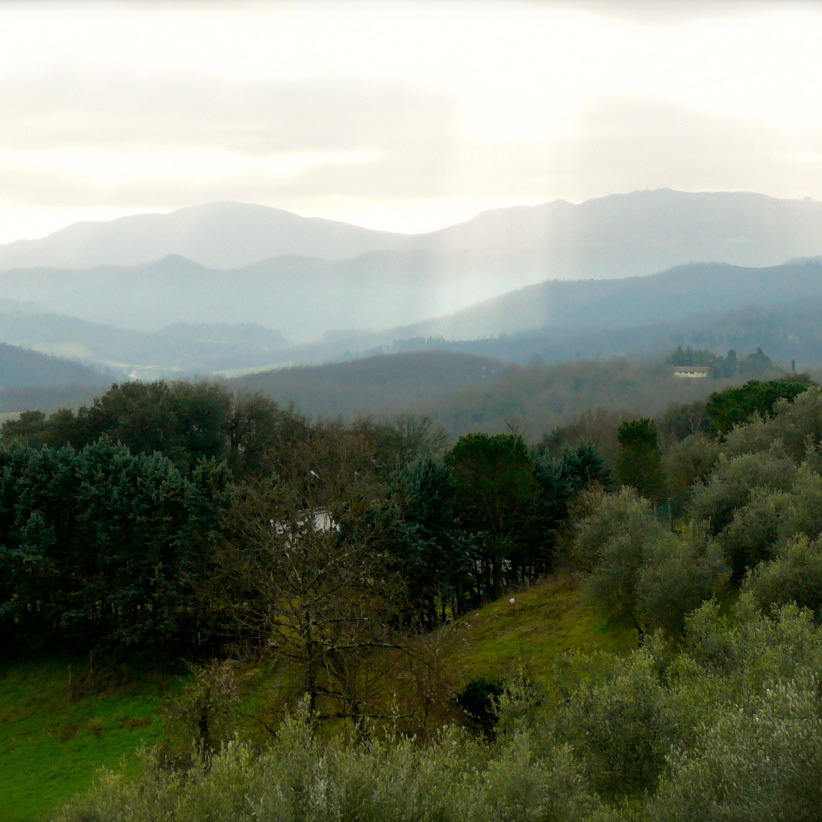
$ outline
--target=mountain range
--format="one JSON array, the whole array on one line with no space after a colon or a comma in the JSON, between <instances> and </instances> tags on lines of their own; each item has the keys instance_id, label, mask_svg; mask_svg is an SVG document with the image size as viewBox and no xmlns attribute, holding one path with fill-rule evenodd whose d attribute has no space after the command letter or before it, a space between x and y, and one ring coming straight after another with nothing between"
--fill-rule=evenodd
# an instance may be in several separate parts
<instances>
[{"instance_id":1,"label":"mountain range","mask_svg":"<svg viewBox=\"0 0 822 822\"><path fill-rule=\"evenodd\" d=\"M416 236L379 232L326 220L306 218L263 206L221 202L160 215L137 215L106 223L80 223L42 239L0 245L0 341L113 368L123 374L191 375L337 360L381 352L439 346L516 360L535 355L558 361L578 352L608 357L644 347L640 339L680 336L732 312L795 306L822 298L822 202L780 200L750 193L690 193L662 190L615 195L574 205L562 201L486 212L463 224ZM808 321L801 321L805 341L813 334Z\"/></svg>"},{"instance_id":2,"label":"mountain range","mask_svg":"<svg viewBox=\"0 0 822 822\"><path fill-rule=\"evenodd\" d=\"M426 234L408 235L378 231L320 218L307 218L266 206L229 202L199 205L164 214L133 215L108 222L82 222L41 238L0 245L0 272L15 268L49 267L82 269L108 265L134 266L172 255L183 256L208 268L237 269L271 258L293 256L332 260L352 259L370 252L429 252L445 267L508 262L533 283L546 279L606 278L648 274L676 265L700 261L720 261L732 264L760 266L777 264L791 257L818 254L822 215L822 203L811 200L784 200L746 192L684 192L663 189L605 196L575 205L562 200L535 206L512 207L485 212L466 222Z\"/></svg>"}]
</instances>

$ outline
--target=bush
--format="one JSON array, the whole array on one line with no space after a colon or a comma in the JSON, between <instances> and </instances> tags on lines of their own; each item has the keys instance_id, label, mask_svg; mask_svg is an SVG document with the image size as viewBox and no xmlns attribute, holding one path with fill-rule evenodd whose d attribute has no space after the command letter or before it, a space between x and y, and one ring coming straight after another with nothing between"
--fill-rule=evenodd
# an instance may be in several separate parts
<instances>
[{"instance_id":1,"label":"bush","mask_svg":"<svg viewBox=\"0 0 822 822\"><path fill-rule=\"evenodd\" d=\"M779 547L773 560L762 563L752 569L745 581L745 589L751 592L761 607L765 608L794 602L801 607L809 608L818 615L822 615L822 539L811 541L806 535L798 535Z\"/></svg>"},{"instance_id":2,"label":"bush","mask_svg":"<svg viewBox=\"0 0 822 822\"><path fill-rule=\"evenodd\" d=\"M457 703L477 726L486 733L490 733L497 722L499 701L504 691L502 682L479 677L468 683L456 696Z\"/></svg>"}]
</instances>

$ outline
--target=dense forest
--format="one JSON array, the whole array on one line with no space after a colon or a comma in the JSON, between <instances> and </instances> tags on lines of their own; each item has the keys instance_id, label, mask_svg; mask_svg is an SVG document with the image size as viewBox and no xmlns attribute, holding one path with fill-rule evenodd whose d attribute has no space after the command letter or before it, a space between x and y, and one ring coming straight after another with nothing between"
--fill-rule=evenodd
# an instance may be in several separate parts
<instances>
[{"instance_id":1,"label":"dense forest","mask_svg":"<svg viewBox=\"0 0 822 822\"><path fill-rule=\"evenodd\" d=\"M218 384L182 382L116 385L78 411L26 412L0 429L0 615L7 659L69 650L111 665L148 650L158 659L196 659L195 674L177 709L175 742L146 755L140 776L109 776L59 815L66 820L162 819L813 819L820 804L817 764L822 758L818 673L822 650L818 619L822 609L822 391L800 374L721 387L706 399L672 405L655 416L625 418L596 408L538 438L475 431L452 439L425 417L314 421L259 394L234 395ZM454 694L433 687L439 637L482 606L556 574L568 574L609 624L632 627L637 648L626 654L573 652L560 658L546 677L478 678ZM271 666L281 679L277 701L258 704L249 726L236 665ZM614 453L607 458L586 434L595 428Z\"/></svg>"}]
</instances>

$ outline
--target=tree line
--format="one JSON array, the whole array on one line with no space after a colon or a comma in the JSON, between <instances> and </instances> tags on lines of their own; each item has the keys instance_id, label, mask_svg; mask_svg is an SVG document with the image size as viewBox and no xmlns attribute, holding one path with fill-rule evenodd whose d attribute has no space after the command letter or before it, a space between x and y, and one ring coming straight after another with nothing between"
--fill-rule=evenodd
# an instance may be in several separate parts
<instances>
[{"instance_id":1,"label":"tree line","mask_svg":"<svg viewBox=\"0 0 822 822\"><path fill-rule=\"evenodd\" d=\"M585 487L610 481L599 455L584 443L557 456L529 448L519 434L471 434L451 443L426 418L309 422L295 408L284 408L260 395L232 396L223 386L207 383L116 384L87 407L48 414L27 411L0 428L0 621L13 649L59 647L110 653L150 647L175 653L207 654L231 647L259 652L280 637L278 652L301 660L311 694L336 693L348 667L368 647L432 628L553 569L556 545L573 497Z\"/></svg>"}]
</instances>

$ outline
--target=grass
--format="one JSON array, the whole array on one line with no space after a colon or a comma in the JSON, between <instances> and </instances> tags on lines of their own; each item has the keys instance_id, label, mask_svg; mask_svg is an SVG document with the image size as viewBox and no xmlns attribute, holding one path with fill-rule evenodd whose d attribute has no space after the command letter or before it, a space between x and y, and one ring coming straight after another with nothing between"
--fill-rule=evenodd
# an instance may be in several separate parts
<instances>
[{"instance_id":1,"label":"grass","mask_svg":"<svg viewBox=\"0 0 822 822\"><path fill-rule=\"evenodd\" d=\"M73 795L90 789L99 768L124 766L127 772L139 766L134 753L141 747L159 741L165 730L160 710L169 689L177 685L174 677L142 673L134 678L110 673L105 677L95 677L81 660L50 660L11 663L0 666L0 821L5 822L36 822L44 819Z\"/></svg>"},{"instance_id":2,"label":"grass","mask_svg":"<svg viewBox=\"0 0 822 822\"><path fill-rule=\"evenodd\" d=\"M636 629L608 623L592 605L584 601L579 587L569 571L560 571L549 579L518 592L511 593L477 611L472 611L447 629L456 635L446 664L455 668L464 684L476 677L499 678L520 673L536 678L547 674L558 657L569 650L600 650L624 654L638 645Z\"/></svg>"},{"instance_id":3,"label":"grass","mask_svg":"<svg viewBox=\"0 0 822 822\"><path fill-rule=\"evenodd\" d=\"M140 768L135 752L141 747L156 744L168 737L161 709L188 678L149 671L110 670L92 675L82 660L56 659L0 665L0 822L40 822L74 795L90 789L100 768L123 768L127 774ZM569 650L601 650L624 654L637 646L636 630L608 623L593 607L585 602L571 572L564 571L526 589L511 593L420 640L430 650L436 649L442 676L435 706L420 721L427 724L455 720L453 696L475 677L498 679L521 673L536 679L547 674L558 657ZM292 666L266 664L255 668L243 666L238 670L243 686L243 713L260 713L275 722L299 678ZM409 684L398 671L378 686L400 694ZM420 706L409 703L409 708L418 714ZM373 664L385 667L378 658Z\"/></svg>"}]
</instances>

